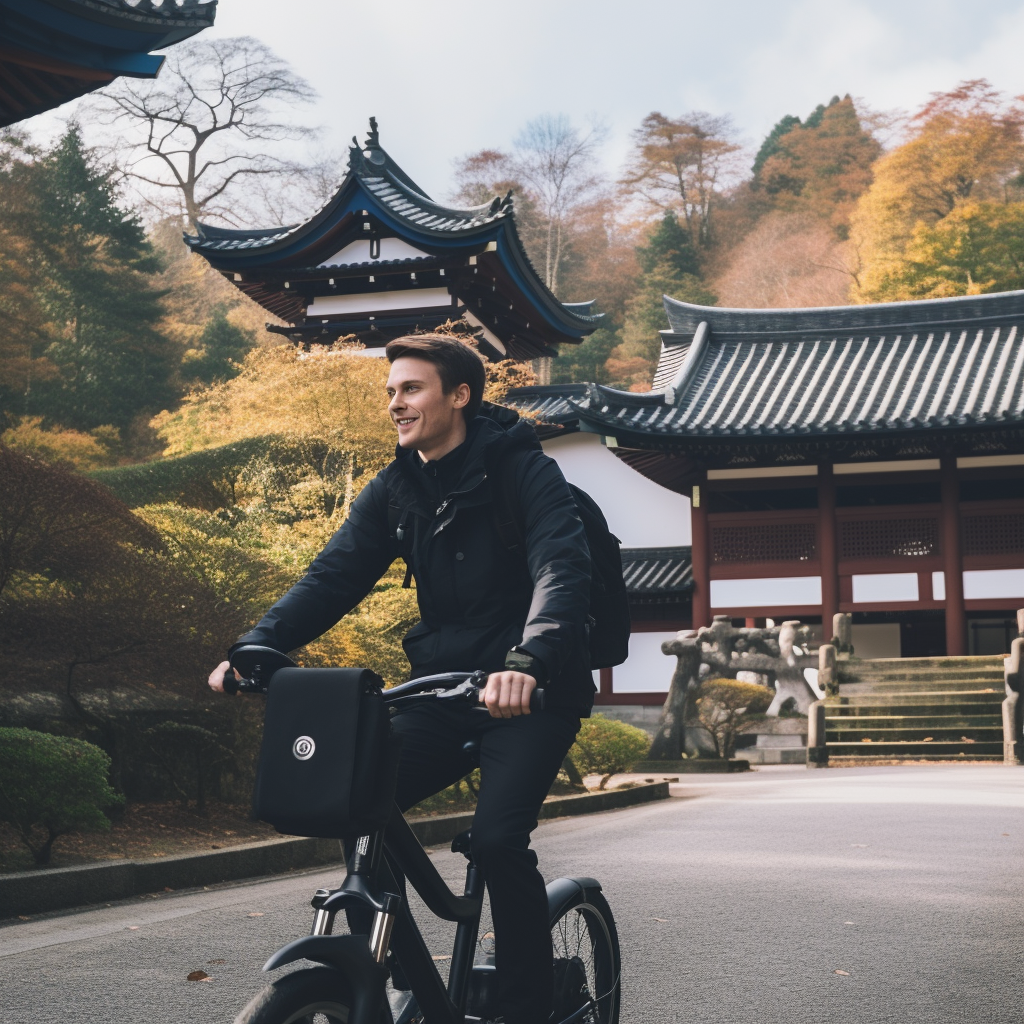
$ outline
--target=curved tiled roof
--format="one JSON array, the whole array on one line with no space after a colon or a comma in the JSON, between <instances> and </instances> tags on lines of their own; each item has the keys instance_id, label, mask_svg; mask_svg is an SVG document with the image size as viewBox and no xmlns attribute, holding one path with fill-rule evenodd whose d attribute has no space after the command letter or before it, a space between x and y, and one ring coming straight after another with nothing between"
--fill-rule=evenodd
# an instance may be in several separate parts
<instances>
[{"instance_id":1,"label":"curved tiled roof","mask_svg":"<svg viewBox=\"0 0 1024 1024\"><path fill-rule=\"evenodd\" d=\"M666 548L622 548L621 553L624 577L628 593L635 597L668 596L691 591L693 586L691 547L683 546Z\"/></svg>"},{"instance_id":2,"label":"curved tiled roof","mask_svg":"<svg viewBox=\"0 0 1024 1024\"><path fill-rule=\"evenodd\" d=\"M594 385L578 406L583 418L599 424L609 433L616 429L663 436L786 436L883 432L1024 423L1024 291L929 302L912 302L823 310L720 311L665 300L676 337L666 338L657 379L661 391L637 396ZM699 315L709 326L688 354L688 339L677 337Z\"/></svg>"}]
</instances>

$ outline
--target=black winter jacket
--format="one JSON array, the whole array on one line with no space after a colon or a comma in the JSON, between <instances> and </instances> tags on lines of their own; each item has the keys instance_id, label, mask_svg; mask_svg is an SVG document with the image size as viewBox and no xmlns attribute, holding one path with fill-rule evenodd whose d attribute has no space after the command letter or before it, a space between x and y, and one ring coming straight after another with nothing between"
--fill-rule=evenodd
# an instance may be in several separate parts
<instances>
[{"instance_id":1,"label":"black winter jacket","mask_svg":"<svg viewBox=\"0 0 1024 1024\"><path fill-rule=\"evenodd\" d=\"M410 678L446 671L483 669L490 672L502 670L509 649L518 644L539 662L538 683L547 688L549 705L588 715L594 693L585 627L589 603L590 557L584 530L569 489L557 464L542 452L533 427L511 410L486 404L469 428L456 485L439 501L438 482L426 473L416 451L397 448L395 460L368 484L353 503L351 513L301 579L270 610L259 624L236 643L259 643L287 653L322 635L364 598L396 558L404 557L414 574L421 620L402 641L412 669ZM525 553L509 551L500 541L493 520L491 481L502 459L517 447L529 450L516 464L516 488L525 522Z\"/></svg>"}]
</instances>

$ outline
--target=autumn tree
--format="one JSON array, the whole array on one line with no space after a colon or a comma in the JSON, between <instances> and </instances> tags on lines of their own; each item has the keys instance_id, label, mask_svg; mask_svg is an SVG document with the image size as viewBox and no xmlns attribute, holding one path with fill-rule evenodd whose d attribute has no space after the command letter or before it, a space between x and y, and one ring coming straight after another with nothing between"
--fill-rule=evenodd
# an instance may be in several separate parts
<instances>
[{"instance_id":1,"label":"autumn tree","mask_svg":"<svg viewBox=\"0 0 1024 1024\"><path fill-rule=\"evenodd\" d=\"M850 287L857 275L856 255L849 243L836 238L834 229L827 221L806 212L786 212L775 210L760 218L752 229L722 256L723 270L714 278L713 287L722 306L744 308L784 308L841 305L848 303Z\"/></svg>"},{"instance_id":2,"label":"autumn tree","mask_svg":"<svg viewBox=\"0 0 1024 1024\"><path fill-rule=\"evenodd\" d=\"M110 129L109 138L124 173L160 213L182 211L193 229L200 220L216 217L237 224L252 215L252 196L269 182L280 195L296 185L309 185L307 166L283 155L289 145L309 140L314 132L297 121L293 108L316 98L313 88L263 43L250 37L212 39L205 36L176 45L168 54L161 76L153 81L122 78L89 102L90 121Z\"/></svg>"},{"instance_id":3,"label":"autumn tree","mask_svg":"<svg viewBox=\"0 0 1024 1024\"><path fill-rule=\"evenodd\" d=\"M796 118L786 117L777 124L762 146L754 163L754 184L768 193L776 210L809 213L830 223L839 238L845 237L854 204L871 182L873 164L882 151L880 145L862 125L852 99L848 95L842 99L834 97L827 106L821 105L802 123Z\"/></svg>"},{"instance_id":4,"label":"autumn tree","mask_svg":"<svg viewBox=\"0 0 1024 1024\"><path fill-rule=\"evenodd\" d=\"M986 204L1015 205L1024 199L1022 191L1024 103L1008 99L983 79L963 82L952 92L937 94L911 119L908 140L880 158L874 166L874 183L860 199L852 220L851 235L865 268L853 295L860 302L886 301L919 296L923 290L970 288L962 267L943 283L936 280L926 286L921 283L936 271L936 263L923 276L909 264L930 247L930 231L956 212L958 218L945 230L964 241L969 223L975 230L973 252L982 236L993 231L997 218ZM966 208L977 203L978 213L969 215ZM994 281L1004 276L999 273L990 277ZM907 253L914 240L914 253Z\"/></svg>"},{"instance_id":5,"label":"autumn tree","mask_svg":"<svg viewBox=\"0 0 1024 1024\"><path fill-rule=\"evenodd\" d=\"M700 305L715 305L717 297L698 276L699 258L689 233L670 208L655 226L644 245L636 247L636 255L642 274L638 289L627 302L620 343L611 350L605 367L615 385L637 390L649 390L660 353L660 331L668 327L663 301L664 295Z\"/></svg>"},{"instance_id":6,"label":"autumn tree","mask_svg":"<svg viewBox=\"0 0 1024 1024\"><path fill-rule=\"evenodd\" d=\"M6 131L0 135L0 430L13 424L14 417L28 415L33 408L33 390L52 381L59 375L57 367L46 353L51 339L51 328L36 291L37 278L33 263L33 246L30 238L18 228L32 207L32 193L25 176L17 172L18 163L30 158L32 151L22 139Z\"/></svg>"},{"instance_id":7,"label":"autumn tree","mask_svg":"<svg viewBox=\"0 0 1024 1024\"><path fill-rule=\"evenodd\" d=\"M678 213L696 247L707 247L713 242L713 210L724 189L734 182L738 172L737 157L742 148L734 141L735 130L729 117L695 111L674 119L657 112L650 113L633 133L634 147L620 185L632 196L637 196L651 209L662 212L672 209Z\"/></svg>"}]
</instances>

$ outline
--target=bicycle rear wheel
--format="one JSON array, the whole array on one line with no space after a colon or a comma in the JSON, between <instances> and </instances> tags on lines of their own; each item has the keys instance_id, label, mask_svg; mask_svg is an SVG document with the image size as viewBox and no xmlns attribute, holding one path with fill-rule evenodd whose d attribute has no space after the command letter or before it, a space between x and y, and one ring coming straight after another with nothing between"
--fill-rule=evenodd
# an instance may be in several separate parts
<instances>
[{"instance_id":1,"label":"bicycle rear wheel","mask_svg":"<svg viewBox=\"0 0 1024 1024\"><path fill-rule=\"evenodd\" d=\"M350 1024L350 1001L344 980L338 971L324 967L295 971L266 987L252 999L236 1018L234 1024ZM381 1024L392 1024L391 1014L385 1008L380 1016Z\"/></svg>"},{"instance_id":2,"label":"bicycle rear wheel","mask_svg":"<svg viewBox=\"0 0 1024 1024\"><path fill-rule=\"evenodd\" d=\"M580 891L578 898L552 924L555 976L555 1002L552 1020L558 1023L570 1021L586 1024L617 1024L619 1016L620 974L621 969L619 945L615 924L609 905L599 889L587 888Z\"/></svg>"}]
</instances>

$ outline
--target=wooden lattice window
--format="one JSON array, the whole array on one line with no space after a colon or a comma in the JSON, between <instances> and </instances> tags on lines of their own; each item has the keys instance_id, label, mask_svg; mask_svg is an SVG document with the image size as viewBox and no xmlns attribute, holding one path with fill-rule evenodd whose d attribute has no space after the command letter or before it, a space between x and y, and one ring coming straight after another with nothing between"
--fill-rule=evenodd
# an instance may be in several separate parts
<instances>
[{"instance_id":1,"label":"wooden lattice window","mask_svg":"<svg viewBox=\"0 0 1024 1024\"><path fill-rule=\"evenodd\" d=\"M811 523L769 524L736 526L717 526L712 528L712 562L719 563L804 561L814 560L817 556L815 524Z\"/></svg>"},{"instance_id":2,"label":"wooden lattice window","mask_svg":"<svg viewBox=\"0 0 1024 1024\"><path fill-rule=\"evenodd\" d=\"M840 558L845 559L883 559L895 557L915 557L936 555L940 552L939 539L939 524L937 518L908 518L904 519L871 519L846 521L840 524Z\"/></svg>"},{"instance_id":3,"label":"wooden lattice window","mask_svg":"<svg viewBox=\"0 0 1024 1024\"><path fill-rule=\"evenodd\" d=\"M1005 514L973 515L963 517L963 554L971 556L1014 554L1024 552L1024 514Z\"/></svg>"}]
</instances>

